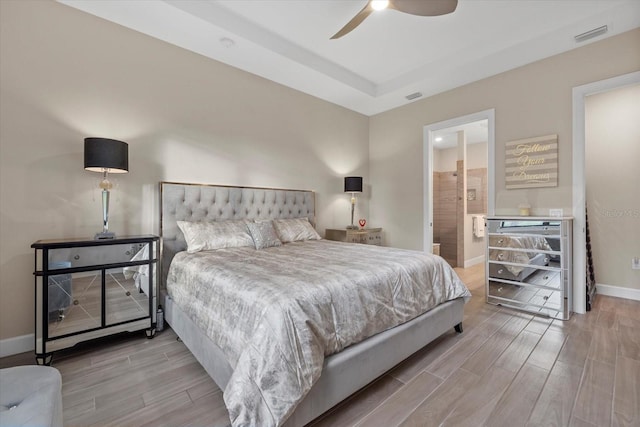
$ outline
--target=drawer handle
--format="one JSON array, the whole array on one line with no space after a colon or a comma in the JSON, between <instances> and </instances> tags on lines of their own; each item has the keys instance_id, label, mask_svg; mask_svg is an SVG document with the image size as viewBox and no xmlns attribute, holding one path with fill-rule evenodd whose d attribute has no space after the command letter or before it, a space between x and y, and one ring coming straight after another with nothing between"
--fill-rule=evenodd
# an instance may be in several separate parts
<instances>
[{"instance_id":1,"label":"drawer handle","mask_svg":"<svg viewBox=\"0 0 640 427\"><path fill-rule=\"evenodd\" d=\"M543 278L544 280L548 280L549 278L548 274L547 276L546 274Z\"/></svg>"},{"instance_id":2,"label":"drawer handle","mask_svg":"<svg viewBox=\"0 0 640 427\"><path fill-rule=\"evenodd\" d=\"M74 258L74 260L79 260L80 258L80 256L79 255L75 255Z\"/></svg>"},{"instance_id":3,"label":"drawer handle","mask_svg":"<svg viewBox=\"0 0 640 427\"><path fill-rule=\"evenodd\" d=\"M499 253L498 256L498 260L503 260L504 258L504 253Z\"/></svg>"},{"instance_id":4,"label":"drawer handle","mask_svg":"<svg viewBox=\"0 0 640 427\"><path fill-rule=\"evenodd\" d=\"M131 256L131 251L126 251L125 254L129 256L130 254Z\"/></svg>"},{"instance_id":5,"label":"drawer handle","mask_svg":"<svg viewBox=\"0 0 640 427\"><path fill-rule=\"evenodd\" d=\"M500 244L502 244L504 241L504 239L499 239L498 242Z\"/></svg>"},{"instance_id":6,"label":"drawer handle","mask_svg":"<svg viewBox=\"0 0 640 427\"><path fill-rule=\"evenodd\" d=\"M504 269L500 268L498 271L499 275L500 274L504 273Z\"/></svg>"}]
</instances>

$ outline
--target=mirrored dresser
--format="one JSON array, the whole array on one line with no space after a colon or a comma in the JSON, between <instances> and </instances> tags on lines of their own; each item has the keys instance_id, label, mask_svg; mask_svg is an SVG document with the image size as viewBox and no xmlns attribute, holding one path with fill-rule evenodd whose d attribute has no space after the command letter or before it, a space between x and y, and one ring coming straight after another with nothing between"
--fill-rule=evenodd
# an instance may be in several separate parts
<instances>
[{"instance_id":1,"label":"mirrored dresser","mask_svg":"<svg viewBox=\"0 0 640 427\"><path fill-rule=\"evenodd\" d=\"M510 307L558 319L569 320L572 307L572 217L551 217L495 216L486 218L487 237L486 298L488 303Z\"/></svg>"},{"instance_id":2,"label":"mirrored dresser","mask_svg":"<svg viewBox=\"0 0 640 427\"><path fill-rule=\"evenodd\" d=\"M64 240L40 240L30 245L35 251L35 351L38 364L50 364L53 352L71 347L80 342L121 332L145 330L148 338L155 336L156 318L156 286L155 267L158 258L159 237L152 235L118 237L113 239L95 240L70 239Z\"/></svg>"}]
</instances>

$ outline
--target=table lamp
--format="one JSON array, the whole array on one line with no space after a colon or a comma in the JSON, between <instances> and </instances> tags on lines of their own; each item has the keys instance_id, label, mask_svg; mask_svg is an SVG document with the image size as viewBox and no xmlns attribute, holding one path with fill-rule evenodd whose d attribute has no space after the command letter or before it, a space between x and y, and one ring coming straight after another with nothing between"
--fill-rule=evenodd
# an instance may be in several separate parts
<instances>
[{"instance_id":1,"label":"table lamp","mask_svg":"<svg viewBox=\"0 0 640 427\"><path fill-rule=\"evenodd\" d=\"M356 202L356 198L355 193L361 193L363 188L363 177L344 177L344 192L351 193L351 225L346 227L349 229L355 229L359 228L354 224L354 211Z\"/></svg>"},{"instance_id":2,"label":"table lamp","mask_svg":"<svg viewBox=\"0 0 640 427\"><path fill-rule=\"evenodd\" d=\"M128 173L128 144L124 142L112 139L91 137L84 140L84 166L85 170L103 173L103 178L99 185L102 190L103 231L96 234L94 239L111 239L115 238L115 233L109 231L108 227L109 213L109 191L112 187L111 183L108 179L108 173Z\"/></svg>"}]
</instances>

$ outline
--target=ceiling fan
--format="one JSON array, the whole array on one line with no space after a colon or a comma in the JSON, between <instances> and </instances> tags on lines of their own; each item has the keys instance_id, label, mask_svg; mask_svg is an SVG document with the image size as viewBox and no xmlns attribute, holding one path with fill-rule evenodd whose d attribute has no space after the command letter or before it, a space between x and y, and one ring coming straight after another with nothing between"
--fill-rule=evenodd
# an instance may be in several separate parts
<instances>
[{"instance_id":1,"label":"ceiling fan","mask_svg":"<svg viewBox=\"0 0 640 427\"><path fill-rule=\"evenodd\" d=\"M359 25L372 13L377 10L381 10L387 8L396 10L408 14L422 16L437 16L452 13L457 7L458 0L369 0L362 10L357 13L344 27L331 37L331 39L337 39L349 33Z\"/></svg>"}]
</instances>

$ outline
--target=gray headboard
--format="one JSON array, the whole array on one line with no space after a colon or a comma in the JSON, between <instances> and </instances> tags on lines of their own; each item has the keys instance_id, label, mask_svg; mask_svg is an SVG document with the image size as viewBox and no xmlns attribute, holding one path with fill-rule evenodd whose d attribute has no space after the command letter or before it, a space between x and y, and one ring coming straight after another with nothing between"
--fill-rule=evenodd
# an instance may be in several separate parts
<instances>
[{"instance_id":1,"label":"gray headboard","mask_svg":"<svg viewBox=\"0 0 640 427\"><path fill-rule=\"evenodd\" d=\"M160 216L160 231L162 239L161 273L161 286L164 287L170 263L176 253L186 249L185 239L177 225L177 221L216 221L234 219L270 219L306 217L315 226L315 195L314 191L261 188L255 187L237 187L186 183L160 182L161 211Z\"/></svg>"}]
</instances>

